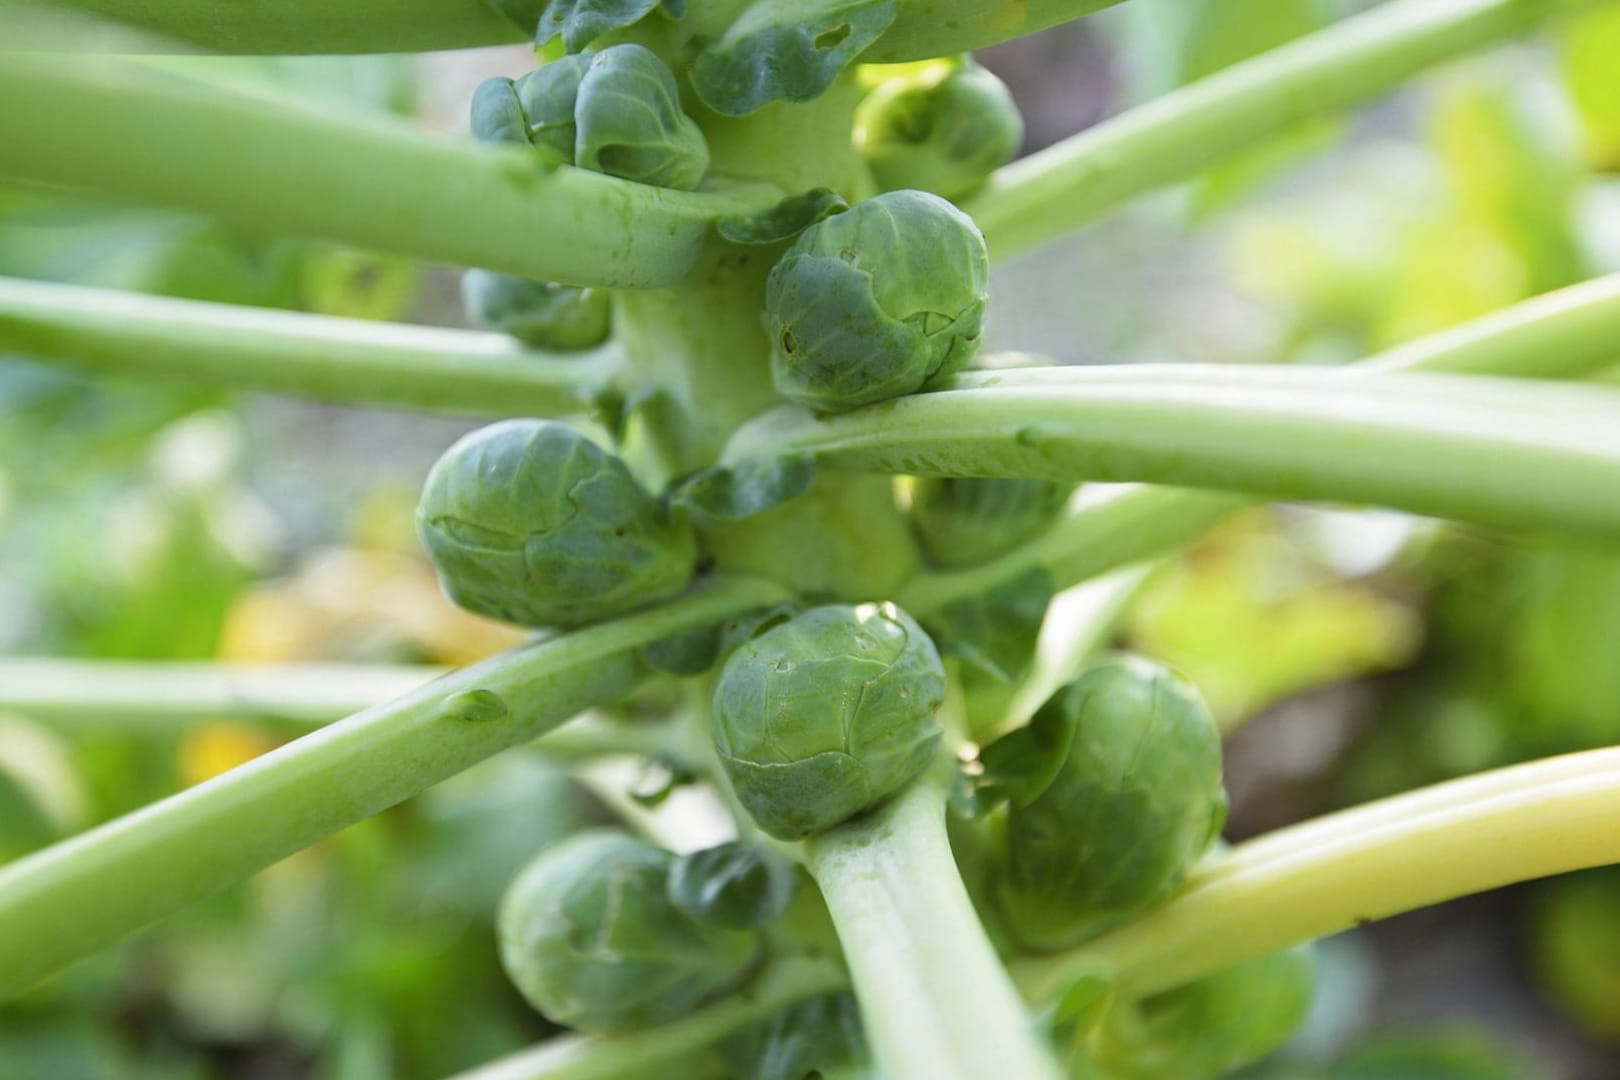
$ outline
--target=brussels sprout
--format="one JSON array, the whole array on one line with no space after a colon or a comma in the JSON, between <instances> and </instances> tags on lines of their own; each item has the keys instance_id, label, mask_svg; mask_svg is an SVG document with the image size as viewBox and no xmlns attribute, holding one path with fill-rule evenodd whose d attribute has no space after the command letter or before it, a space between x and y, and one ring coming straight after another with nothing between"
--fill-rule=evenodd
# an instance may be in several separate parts
<instances>
[{"instance_id":1,"label":"brussels sprout","mask_svg":"<svg viewBox=\"0 0 1620 1080\"><path fill-rule=\"evenodd\" d=\"M611 305L607 292L543 282L472 268L462 278L463 303L470 321L479 326L506 333L532 347L563 351L587 349L603 343L611 332Z\"/></svg>"},{"instance_id":2,"label":"brussels sprout","mask_svg":"<svg viewBox=\"0 0 1620 1080\"><path fill-rule=\"evenodd\" d=\"M849 1075L865 1075L870 1061L857 1001L851 993L840 993L809 998L786 1008L773 1017L723 1041L719 1049L737 1077L749 1080L812 1080Z\"/></svg>"},{"instance_id":3,"label":"brussels sprout","mask_svg":"<svg viewBox=\"0 0 1620 1080\"><path fill-rule=\"evenodd\" d=\"M1313 947L1306 945L1257 957L1191 984L1123 1007L1124 1017L1113 1022L1097 1043L1096 1060L1120 1080L1214 1080L1270 1054L1296 1031L1308 1013L1314 988Z\"/></svg>"},{"instance_id":4,"label":"brussels sprout","mask_svg":"<svg viewBox=\"0 0 1620 1080\"><path fill-rule=\"evenodd\" d=\"M980 478L919 478L913 483L909 515L915 533L929 559L938 566L951 567L983 563L1044 531L1063 511L1074 485L1039 480Z\"/></svg>"},{"instance_id":5,"label":"brussels sprout","mask_svg":"<svg viewBox=\"0 0 1620 1080\"><path fill-rule=\"evenodd\" d=\"M911 188L925 190L952 200L978 189L994 170L1014 159L1021 145L1024 131L1021 115L1007 87L994 75L969 59L959 64L933 67L916 75L887 80L861 103L856 116L856 142L879 184L886 190Z\"/></svg>"},{"instance_id":6,"label":"brussels sprout","mask_svg":"<svg viewBox=\"0 0 1620 1080\"><path fill-rule=\"evenodd\" d=\"M997 740L982 755L987 779L1004 787L1010 798L1005 824L1005 850L994 891L1011 933L1029 949L1056 949L1076 944L1137 915L1165 898L1224 825L1227 804L1222 786L1219 733L1207 708L1191 686L1160 665L1123 656L1097 663L1043 705L1028 725Z\"/></svg>"},{"instance_id":7,"label":"brussels sprout","mask_svg":"<svg viewBox=\"0 0 1620 1080\"><path fill-rule=\"evenodd\" d=\"M479 429L455 443L430 471L417 511L418 533L438 569L446 594L469 611L531 626L578 626L625 613L676 593L689 582L696 560L695 542L687 524L666 519L656 501L639 486L621 461L563 423L518 418Z\"/></svg>"},{"instance_id":8,"label":"brussels sprout","mask_svg":"<svg viewBox=\"0 0 1620 1080\"><path fill-rule=\"evenodd\" d=\"M760 936L691 918L670 901L666 884L673 855L660 848L611 829L578 832L545 852L521 871L504 897L498 915L500 957L509 978L532 1006L556 1023L590 1032L661 1023L685 1014L740 982L757 962L763 944Z\"/></svg>"},{"instance_id":9,"label":"brussels sprout","mask_svg":"<svg viewBox=\"0 0 1620 1080\"><path fill-rule=\"evenodd\" d=\"M486 81L475 94L472 109L472 134L484 141L528 143L579 167L661 187L692 191L700 184L709 164L708 144L696 123L682 112L674 76L656 54L637 44L620 44L589 55L566 56L514 81L497 78Z\"/></svg>"},{"instance_id":10,"label":"brussels sprout","mask_svg":"<svg viewBox=\"0 0 1620 1080\"><path fill-rule=\"evenodd\" d=\"M737 647L723 667L712 697L712 729L720 759L741 803L764 831L783 839L798 839L821 832L886 800L926 768L942 735L933 717L944 695L944 670L932 641L911 618L890 604L836 605L813 608L777 624Z\"/></svg>"},{"instance_id":11,"label":"brussels sprout","mask_svg":"<svg viewBox=\"0 0 1620 1080\"><path fill-rule=\"evenodd\" d=\"M766 324L773 344L773 380L779 393L819 412L839 412L917 391L931 378L961 369L971 360L981 340L989 263L983 238L971 220L946 201L926 192L897 190L863 202L807 228L772 269L767 282Z\"/></svg>"}]
</instances>

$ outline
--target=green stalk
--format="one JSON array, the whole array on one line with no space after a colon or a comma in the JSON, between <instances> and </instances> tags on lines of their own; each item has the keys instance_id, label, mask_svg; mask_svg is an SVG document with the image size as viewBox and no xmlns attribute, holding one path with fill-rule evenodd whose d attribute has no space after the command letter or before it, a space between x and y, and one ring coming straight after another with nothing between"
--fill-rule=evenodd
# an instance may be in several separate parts
<instances>
[{"instance_id":1,"label":"green stalk","mask_svg":"<svg viewBox=\"0 0 1620 1080\"><path fill-rule=\"evenodd\" d=\"M1084 974L1116 973L1129 993L1147 995L1189 982L1256 955L1420 907L1525 880L1620 862L1620 832L1612 826L1620 812L1620 749L1610 748L1520 765L1374 803L1279 831L1213 857L1192 872L1183 890L1162 909L1069 953L1021 961L1015 970L1020 985L1033 1000L1051 1000Z\"/></svg>"},{"instance_id":2,"label":"green stalk","mask_svg":"<svg viewBox=\"0 0 1620 1080\"><path fill-rule=\"evenodd\" d=\"M49 7L63 13L82 15L94 20L112 20L179 43L225 54L395 53L455 49L515 42L530 37L486 0L394 0L384 8L366 0L264 0L222 8L217 0L48 0ZM160 43L147 43L147 49L163 49ZM8 5L0 0L0 12Z\"/></svg>"},{"instance_id":3,"label":"green stalk","mask_svg":"<svg viewBox=\"0 0 1620 1080\"><path fill-rule=\"evenodd\" d=\"M1335 369L1179 365L1137 365L1099 368L1040 368L962 375L946 381L942 389L823 420L795 408L774 410L739 430L727 450L727 462L807 452L827 468L912 474L1151 482L1239 491L1272 498L1358 502L1480 523L1608 538L1620 536L1620 502L1597 493L1620 491L1620 395L1611 390L1472 376L1346 373Z\"/></svg>"},{"instance_id":4,"label":"green stalk","mask_svg":"<svg viewBox=\"0 0 1620 1080\"><path fill-rule=\"evenodd\" d=\"M892 62L924 59L971 51L1040 31L1116 4L1121 0L901 0L898 15L883 36L861 59L866 62Z\"/></svg>"},{"instance_id":5,"label":"green stalk","mask_svg":"<svg viewBox=\"0 0 1620 1080\"><path fill-rule=\"evenodd\" d=\"M506 335L414 326L169 299L115 291L0 278L0 352L128 377L165 379L294 394L326 401L393 406L479 416L549 416L584 411L591 391L607 384L617 371L611 351L565 355L528 351Z\"/></svg>"},{"instance_id":6,"label":"green stalk","mask_svg":"<svg viewBox=\"0 0 1620 1080\"><path fill-rule=\"evenodd\" d=\"M51 972L210 892L220 889L338 830L388 808L504 749L529 741L591 706L622 696L639 678L638 646L781 598L781 590L758 581L719 581L691 596L648 612L536 642L446 676L395 701L362 712L195 787L0 869L0 996L15 994Z\"/></svg>"},{"instance_id":7,"label":"green stalk","mask_svg":"<svg viewBox=\"0 0 1620 1080\"><path fill-rule=\"evenodd\" d=\"M1192 178L1213 165L1317 117L1367 101L1389 91L1430 66L1523 34L1549 18L1590 5L1597 0L1396 0L1158 98L1000 170L983 190L962 205L983 229L993 257L1005 258L1058 238L1151 189Z\"/></svg>"},{"instance_id":8,"label":"green stalk","mask_svg":"<svg viewBox=\"0 0 1620 1080\"><path fill-rule=\"evenodd\" d=\"M1048 532L989 563L961 570L918 574L901 590L897 601L913 612L933 611L957 599L978 594L1016 578L1034 566L1045 566L1062 588L1126 565L1173 552L1231 513L1255 503L1239 496L1171 488L1135 487L1122 490L1083 495L1082 501ZM1346 374L1368 371L1430 371L1549 378L1591 376L1620 358L1620 277L1619 273L1551 292L1435 335L1427 336L1343 369Z\"/></svg>"},{"instance_id":9,"label":"green stalk","mask_svg":"<svg viewBox=\"0 0 1620 1080\"><path fill-rule=\"evenodd\" d=\"M675 1061L762 1020L801 1000L846 988L848 980L840 965L824 959L790 957L769 966L755 982L684 1018L631 1033L612 1035L566 1035L549 1039L533 1048L458 1075L451 1080L612 1080L660 1075Z\"/></svg>"},{"instance_id":10,"label":"green stalk","mask_svg":"<svg viewBox=\"0 0 1620 1080\"><path fill-rule=\"evenodd\" d=\"M934 776L916 784L879 811L855 819L805 843L807 866L821 889L841 941L860 1004L867 1036L883 1074L891 1080L972 1080L1000 1076L1034 1080L1057 1076L1056 1066L1035 1031L977 916L954 861L945 830L945 778Z\"/></svg>"},{"instance_id":11,"label":"green stalk","mask_svg":"<svg viewBox=\"0 0 1620 1080\"><path fill-rule=\"evenodd\" d=\"M198 79L119 56L0 53L0 99L28 105L0 110L0 179L83 190L134 201L209 213L243 229L323 238L384 251L581 285L637 288L682 280L704 256L715 217L769 205L777 194L752 184L734 195L672 192L569 167L546 167L532 152L422 135L395 121L348 112L331 104L272 99L263 91Z\"/></svg>"}]
</instances>

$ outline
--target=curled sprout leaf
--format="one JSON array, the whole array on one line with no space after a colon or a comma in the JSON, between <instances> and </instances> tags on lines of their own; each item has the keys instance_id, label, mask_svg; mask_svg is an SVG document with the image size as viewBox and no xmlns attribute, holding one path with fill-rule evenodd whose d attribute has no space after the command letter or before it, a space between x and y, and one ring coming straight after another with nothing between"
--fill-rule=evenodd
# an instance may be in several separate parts
<instances>
[{"instance_id":1,"label":"curled sprout leaf","mask_svg":"<svg viewBox=\"0 0 1620 1080\"><path fill-rule=\"evenodd\" d=\"M417 511L418 532L451 599L470 611L528 626L580 626L618 615L672 596L686 587L696 564L695 540L687 523L668 519L657 502L638 485L623 462L562 422L520 419L500 422L470 433L451 447L429 473Z\"/></svg>"},{"instance_id":2,"label":"curled sprout leaf","mask_svg":"<svg viewBox=\"0 0 1620 1080\"><path fill-rule=\"evenodd\" d=\"M1081 942L1162 902L1216 837L1225 820L1226 800L1221 783L1220 736L1208 709L1189 684L1161 666L1136 658L1117 656L1094 665L1045 704L1027 726L993 741L981 754L987 786L1008 797L1004 852L994 890L1008 927L1028 949L1060 949Z\"/></svg>"},{"instance_id":3,"label":"curled sprout leaf","mask_svg":"<svg viewBox=\"0 0 1620 1080\"><path fill-rule=\"evenodd\" d=\"M743 116L776 101L808 102L827 90L840 73L874 42L894 20L898 7L896 0L755 0L720 38L701 52L692 65L690 76L693 89L705 104L722 115Z\"/></svg>"},{"instance_id":4,"label":"curled sprout leaf","mask_svg":"<svg viewBox=\"0 0 1620 1080\"><path fill-rule=\"evenodd\" d=\"M764 832L790 841L817 834L888 799L922 772L935 754L942 734L934 716L944 697L945 674L935 646L919 625L891 603L813 607L746 640L726 660L712 695L711 724L716 750L740 801Z\"/></svg>"},{"instance_id":5,"label":"curled sprout leaf","mask_svg":"<svg viewBox=\"0 0 1620 1080\"><path fill-rule=\"evenodd\" d=\"M672 902L690 916L733 929L760 929L772 923L788 908L799 883L794 865L761 846L739 842L732 842L677 857L671 866L668 885Z\"/></svg>"},{"instance_id":6,"label":"curled sprout leaf","mask_svg":"<svg viewBox=\"0 0 1620 1080\"><path fill-rule=\"evenodd\" d=\"M467 271L462 280L463 304L469 319L474 325L503 332L531 347L559 351L578 351L602 344L611 333L612 310L609 294L601 290L549 283L477 269Z\"/></svg>"},{"instance_id":7,"label":"curled sprout leaf","mask_svg":"<svg viewBox=\"0 0 1620 1080\"><path fill-rule=\"evenodd\" d=\"M790 240L807 228L826 218L848 209L850 204L842 196L828 188L817 188L801 194L789 197L770 209L753 215L734 215L723 217L716 222L716 229L723 238L733 243L749 245L768 245Z\"/></svg>"},{"instance_id":8,"label":"curled sprout leaf","mask_svg":"<svg viewBox=\"0 0 1620 1080\"><path fill-rule=\"evenodd\" d=\"M813 459L807 454L789 454L780 456L750 459L734 466L708 469L688 478L671 493L672 504L716 519L739 520L761 513L802 494L810 488L815 474Z\"/></svg>"},{"instance_id":9,"label":"curled sprout leaf","mask_svg":"<svg viewBox=\"0 0 1620 1080\"><path fill-rule=\"evenodd\" d=\"M979 189L995 170L1013 160L1022 145L1024 130L1021 116L1009 90L997 77L969 59L958 64L933 66L880 84L861 104L857 111L855 141L879 185L887 190L919 189L957 200Z\"/></svg>"},{"instance_id":10,"label":"curled sprout leaf","mask_svg":"<svg viewBox=\"0 0 1620 1080\"><path fill-rule=\"evenodd\" d=\"M776 264L768 277L765 320L773 349L773 381L780 394L815 411L840 412L916 392L934 377L959 371L971 361L981 340L987 297L988 258L983 238L972 221L947 201L922 191L887 192L824 220L804 231Z\"/></svg>"},{"instance_id":11,"label":"curled sprout leaf","mask_svg":"<svg viewBox=\"0 0 1620 1080\"><path fill-rule=\"evenodd\" d=\"M732 930L691 917L669 900L667 882L673 854L613 829L578 832L540 855L517 876L502 901L497 920L501 960L510 979L531 1005L556 1023L587 1031L619 1030L674 1020L737 985L757 963L763 945L757 934Z\"/></svg>"},{"instance_id":12,"label":"curled sprout leaf","mask_svg":"<svg viewBox=\"0 0 1620 1080\"><path fill-rule=\"evenodd\" d=\"M536 20L525 25L537 27L535 38L537 44L543 45L560 36L568 53L578 53L609 32L636 24L660 6L672 18L682 18L685 6L683 0L549 0Z\"/></svg>"}]
</instances>

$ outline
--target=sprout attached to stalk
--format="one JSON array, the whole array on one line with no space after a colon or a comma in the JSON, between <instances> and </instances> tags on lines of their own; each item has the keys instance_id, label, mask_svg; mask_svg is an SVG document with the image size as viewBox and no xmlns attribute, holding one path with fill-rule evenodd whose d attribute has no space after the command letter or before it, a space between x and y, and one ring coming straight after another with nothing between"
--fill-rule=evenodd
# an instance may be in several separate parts
<instances>
[{"instance_id":1,"label":"sprout attached to stalk","mask_svg":"<svg viewBox=\"0 0 1620 1080\"><path fill-rule=\"evenodd\" d=\"M473 612L529 626L576 627L620 615L674 595L689 583L697 559L694 535L686 522L670 519L654 498L641 488L622 461L564 423L516 418L476 430L455 443L430 471L416 514L419 535L438 569L445 592L458 604Z\"/></svg>"},{"instance_id":2,"label":"sprout attached to stalk","mask_svg":"<svg viewBox=\"0 0 1620 1080\"><path fill-rule=\"evenodd\" d=\"M767 283L766 324L773 346L773 381L780 394L810 409L838 413L918 391L931 379L960 370L971 361L981 341L987 297L988 256L982 235L968 217L942 198L920 191L894 191L866 201L807 228L771 270Z\"/></svg>"},{"instance_id":3,"label":"sprout attached to stalk","mask_svg":"<svg viewBox=\"0 0 1620 1080\"><path fill-rule=\"evenodd\" d=\"M761 955L762 939L757 932L730 929L688 915L669 898L667 881L674 856L663 849L610 828L577 833L543 853L519 874L504 897L498 915L500 957L509 978L532 1006L556 1023L586 1031L620 1030L673 1020L735 987L754 968Z\"/></svg>"},{"instance_id":4,"label":"sprout attached to stalk","mask_svg":"<svg viewBox=\"0 0 1620 1080\"><path fill-rule=\"evenodd\" d=\"M942 734L934 716L944 697L944 670L933 643L917 623L890 603L816 607L775 625L738 647L725 663L712 695L712 731L720 759L742 805L765 832L784 840L801 839L824 831L883 802L919 775L934 757Z\"/></svg>"},{"instance_id":5,"label":"sprout attached to stalk","mask_svg":"<svg viewBox=\"0 0 1620 1080\"><path fill-rule=\"evenodd\" d=\"M1001 80L969 58L952 63L938 64L883 82L861 103L856 114L855 141L879 185L886 190L917 188L955 201L976 191L996 169L1012 161L1022 145L1024 130L1022 118L1010 92Z\"/></svg>"},{"instance_id":6,"label":"sprout attached to stalk","mask_svg":"<svg viewBox=\"0 0 1620 1080\"><path fill-rule=\"evenodd\" d=\"M462 280L463 304L470 322L481 327L505 333L533 348L561 351L585 350L604 343L611 331L611 301L605 291L544 282L473 268L465 273Z\"/></svg>"},{"instance_id":7,"label":"sprout attached to stalk","mask_svg":"<svg viewBox=\"0 0 1620 1080\"><path fill-rule=\"evenodd\" d=\"M1046 950L1068 948L1141 914L1165 899L1216 837L1225 821L1227 802L1222 786L1220 737L1212 716L1192 686L1162 666L1139 658L1119 657L1099 662L1049 700L1028 724L991 744L982 754L987 783L1007 794L1003 849L993 891L1010 933L1027 949Z\"/></svg>"},{"instance_id":8,"label":"sprout attached to stalk","mask_svg":"<svg viewBox=\"0 0 1620 1080\"><path fill-rule=\"evenodd\" d=\"M1074 486L1043 480L993 478L918 478L911 486L909 514L914 533L932 564L942 567L958 567L984 563L1043 532L1063 512Z\"/></svg>"}]
</instances>

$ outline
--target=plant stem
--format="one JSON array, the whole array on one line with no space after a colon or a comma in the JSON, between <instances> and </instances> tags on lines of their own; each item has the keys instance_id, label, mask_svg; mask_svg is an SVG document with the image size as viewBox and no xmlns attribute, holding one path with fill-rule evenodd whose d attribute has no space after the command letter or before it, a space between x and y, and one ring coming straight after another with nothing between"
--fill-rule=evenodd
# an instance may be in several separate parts
<instances>
[{"instance_id":1,"label":"plant stem","mask_svg":"<svg viewBox=\"0 0 1620 1080\"><path fill-rule=\"evenodd\" d=\"M806 842L807 866L820 887L836 927L859 999L867 1035L883 1074L891 1080L978 1080L1000 1076L1031 1080L1057 1076L1056 1068L1035 1032L976 915L953 858L945 832L945 777L930 775L874 814L857 818Z\"/></svg>"},{"instance_id":2,"label":"plant stem","mask_svg":"<svg viewBox=\"0 0 1620 1080\"><path fill-rule=\"evenodd\" d=\"M991 562L961 570L918 574L901 591L897 601L912 612L927 612L1017 578L1035 565L1047 568L1062 588L1117 568L1174 551L1229 514L1255 503L1244 497L1182 489L1134 486L1103 492L1082 492L1082 498L1052 529ZM1441 333L1419 339L1342 369L1347 376L1364 371L1444 371L1546 378L1589 376L1620 358L1620 275L1612 275L1551 292Z\"/></svg>"},{"instance_id":3,"label":"plant stem","mask_svg":"<svg viewBox=\"0 0 1620 1080\"><path fill-rule=\"evenodd\" d=\"M1304 122L1388 92L1427 67L1513 37L1557 15L1591 5L1597 0L1396 0L1144 104L1000 170L983 190L962 205L984 231L993 257L1004 258L1058 238L1151 189L1193 177L1212 166Z\"/></svg>"},{"instance_id":4,"label":"plant stem","mask_svg":"<svg viewBox=\"0 0 1620 1080\"><path fill-rule=\"evenodd\" d=\"M552 1038L535 1047L458 1075L452 1080L613 1080L620 1077L647 1077L682 1056L701 1049L806 998L844 989L848 980L840 966L827 960L795 956L771 963L756 981L699 1011L673 1022L622 1035L566 1035Z\"/></svg>"},{"instance_id":5,"label":"plant stem","mask_svg":"<svg viewBox=\"0 0 1620 1080\"><path fill-rule=\"evenodd\" d=\"M487 416L548 416L583 411L590 392L612 380L617 365L612 353L546 354L526 350L507 335L401 325L163 298L106 290L0 278L0 352L138 378L152 377L295 394L327 401L382 405Z\"/></svg>"},{"instance_id":6,"label":"plant stem","mask_svg":"<svg viewBox=\"0 0 1620 1080\"><path fill-rule=\"evenodd\" d=\"M217 890L363 818L371 816L500 751L535 738L586 708L624 695L641 673L635 650L642 644L781 598L780 589L754 580L718 581L691 596L647 612L527 645L448 675L396 701L371 708L192 788L0 869L0 997L18 992L38 979L207 893Z\"/></svg>"},{"instance_id":7,"label":"plant stem","mask_svg":"<svg viewBox=\"0 0 1620 1080\"><path fill-rule=\"evenodd\" d=\"M530 37L486 0L393 0L384 11L366 0L268 0L221 9L217 0L50 0L52 8L77 12L94 19L108 19L208 51L228 54L395 53L443 50L517 42Z\"/></svg>"},{"instance_id":8,"label":"plant stem","mask_svg":"<svg viewBox=\"0 0 1620 1080\"><path fill-rule=\"evenodd\" d=\"M1037 32L1111 6L1121 0L900 0L899 12L887 32L861 59L866 62L890 62L926 59L970 51Z\"/></svg>"},{"instance_id":9,"label":"plant stem","mask_svg":"<svg viewBox=\"0 0 1620 1080\"><path fill-rule=\"evenodd\" d=\"M1512 767L1368 805L1279 831L1213 857L1192 872L1182 892L1160 909L1071 953L1023 961L1016 967L1019 983L1032 999L1051 999L1084 973L1116 972L1130 993L1147 995L1189 982L1256 955L1423 906L1512 883L1620 861L1620 832L1612 826L1620 813L1620 749L1609 748Z\"/></svg>"},{"instance_id":10,"label":"plant stem","mask_svg":"<svg viewBox=\"0 0 1620 1080\"><path fill-rule=\"evenodd\" d=\"M770 205L777 194L754 184L732 195L673 192L569 167L549 168L525 150L426 137L395 121L345 111L330 104L271 99L263 89L207 81L122 57L0 52L0 99L29 105L0 110L0 179L76 189L212 214L242 229L325 238L379 250L581 285L635 287L676 282L693 269L710 245L710 226L717 216Z\"/></svg>"},{"instance_id":11,"label":"plant stem","mask_svg":"<svg viewBox=\"0 0 1620 1080\"><path fill-rule=\"evenodd\" d=\"M930 475L1143 481L1240 491L1275 498L1357 502L1493 525L1611 538L1620 535L1620 501L1597 493L1620 491L1620 394L1612 390L1461 375L1357 374L1353 379L1334 369L1175 365L1135 365L1097 368L1039 368L958 375L939 390L822 420L796 409L776 409L739 430L728 449L726 461L804 452L833 469Z\"/></svg>"}]
</instances>

